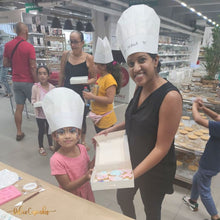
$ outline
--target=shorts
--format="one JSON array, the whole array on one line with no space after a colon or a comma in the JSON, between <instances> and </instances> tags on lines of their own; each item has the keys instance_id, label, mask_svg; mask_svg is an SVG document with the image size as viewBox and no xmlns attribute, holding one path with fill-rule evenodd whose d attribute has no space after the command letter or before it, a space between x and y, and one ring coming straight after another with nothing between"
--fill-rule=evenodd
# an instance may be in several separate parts
<instances>
[{"instance_id":1,"label":"shorts","mask_svg":"<svg viewBox=\"0 0 220 220\"><path fill-rule=\"evenodd\" d=\"M16 104L24 105L26 100L27 99L28 99L30 103L31 102L31 98L32 90L33 83L25 82L13 82L13 87L15 99Z\"/></svg>"}]
</instances>

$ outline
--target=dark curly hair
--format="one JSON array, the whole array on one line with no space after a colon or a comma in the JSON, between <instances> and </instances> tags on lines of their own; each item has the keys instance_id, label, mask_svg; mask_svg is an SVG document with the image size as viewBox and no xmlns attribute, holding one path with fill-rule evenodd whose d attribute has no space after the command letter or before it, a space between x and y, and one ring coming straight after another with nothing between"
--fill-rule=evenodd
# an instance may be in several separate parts
<instances>
[{"instance_id":1,"label":"dark curly hair","mask_svg":"<svg viewBox=\"0 0 220 220\"><path fill-rule=\"evenodd\" d=\"M44 68L47 72L48 76L50 75L50 72L48 67L44 65L39 65L37 68L37 72L36 70L38 76L38 72L40 68Z\"/></svg>"},{"instance_id":2,"label":"dark curly hair","mask_svg":"<svg viewBox=\"0 0 220 220\"><path fill-rule=\"evenodd\" d=\"M116 80L117 84L116 90L116 94L119 94L121 87L121 65L119 64L115 61L112 62L107 64L106 65L106 70L110 73L111 73L115 80Z\"/></svg>"},{"instance_id":3,"label":"dark curly hair","mask_svg":"<svg viewBox=\"0 0 220 220\"><path fill-rule=\"evenodd\" d=\"M158 74L160 72L161 68L161 63L162 62L158 61L157 72ZM154 54L148 53L151 58L155 60L157 56L157 54Z\"/></svg>"}]
</instances>

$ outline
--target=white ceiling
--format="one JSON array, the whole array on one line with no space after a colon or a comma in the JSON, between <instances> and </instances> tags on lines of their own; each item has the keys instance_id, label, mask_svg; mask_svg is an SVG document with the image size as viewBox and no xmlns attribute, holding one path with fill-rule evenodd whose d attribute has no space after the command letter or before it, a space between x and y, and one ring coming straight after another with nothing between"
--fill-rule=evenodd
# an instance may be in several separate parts
<instances>
[{"instance_id":1,"label":"white ceiling","mask_svg":"<svg viewBox=\"0 0 220 220\"><path fill-rule=\"evenodd\" d=\"M91 10L101 11L107 14L116 15L120 15L129 5L127 0L68 0L64 1L52 0L38 0L39 6L43 6L43 13L49 15L54 16L74 18L78 18L82 20L90 20L92 16L91 14ZM173 20L189 26L194 27L198 24L198 20L204 20L199 16L186 8L181 6L178 0L156 0L157 4L153 7L157 13L161 16L166 17ZM204 15L220 24L220 0L183 0L189 7L193 7L195 10L200 12ZM0 11L7 10L12 10L16 8L23 8L25 2L31 2L35 0L19 0L15 1L7 0L0 0Z\"/></svg>"}]
</instances>

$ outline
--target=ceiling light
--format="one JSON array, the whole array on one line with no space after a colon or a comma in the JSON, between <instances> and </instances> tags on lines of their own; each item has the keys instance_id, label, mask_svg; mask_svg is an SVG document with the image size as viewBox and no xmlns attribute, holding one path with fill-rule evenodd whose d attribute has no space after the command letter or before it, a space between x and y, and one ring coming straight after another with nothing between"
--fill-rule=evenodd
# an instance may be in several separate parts
<instances>
[{"instance_id":1,"label":"ceiling light","mask_svg":"<svg viewBox=\"0 0 220 220\"><path fill-rule=\"evenodd\" d=\"M183 2L181 2L181 4L182 6L187 7L187 4Z\"/></svg>"},{"instance_id":2,"label":"ceiling light","mask_svg":"<svg viewBox=\"0 0 220 220\"><path fill-rule=\"evenodd\" d=\"M69 19L65 20L64 27L65 30L73 30L73 26L71 21L72 20Z\"/></svg>"},{"instance_id":3,"label":"ceiling light","mask_svg":"<svg viewBox=\"0 0 220 220\"><path fill-rule=\"evenodd\" d=\"M84 27L82 22L80 21L78 21L76 25L76 30L79 31L84 31Z\"/></svg>"},{"instance_id":4,"label":"ceiling light","mask_svg":"<svg viewBox=\"0 0 220 220\"><path fill-rule=\"evenodd\" d=\"M92 22L87 22L85 30L87 32L94 32L94 29L92 24L90 23Z\"/></svg>"},{"instance_id":5,"label":"ceiling light","mask_svg":"<svg viewBox=\"0 0 220 220\"><path fill-rule=\"evenodd\" d=\"M202 15L202 13L201 12L197 12L194 8L190 7L184 2L179 0L174 0L177 2L182 5L182 6L187 8L191 11L195 13L199 16L202 16L203 18L203 19L207 20L214 25L216 24L216 22L214 23L215 22L210 19L207 18L209 17Z\"/></svg>"},{"instance_id":6,"label":"ceiling light","mask_svg":"<svg viewBox=\"0 0 220 220\"><path fill-rule=\"evenodd\" d=\"M56 17L54 17L52 21L51 28L62 28L60 22L60 20Z\"/></svg>"},{"instance_id":7,"label":"ceiling light","mask_svg":"<svg viewBox=\"0 0 220 220\"><path fill-rule=\"evenodd\" d=\"M216 24L217 28L219 25L220 24Z\"/></svg>"},{"instance_id":8,"label":"ceiling light","mask_svg":"<svg viewBox=\"0 0 220 220\"><path fill-rule=\"evenodd\" d=\"M194 12L195 12L195 9L194 8L190 8L191 11Z\"/></svg>"}]
</instances>

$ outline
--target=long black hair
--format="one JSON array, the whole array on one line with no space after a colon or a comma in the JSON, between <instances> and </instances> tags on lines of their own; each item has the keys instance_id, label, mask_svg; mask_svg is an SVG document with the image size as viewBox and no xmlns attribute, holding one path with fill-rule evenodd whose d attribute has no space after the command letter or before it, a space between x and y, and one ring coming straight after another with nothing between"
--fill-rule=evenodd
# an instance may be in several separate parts
<instances>
[{"instance_id":1,"label":"long black hair","mask_svg":"<svg viewBox=\"0 0 220 220\"><path fill-rule=\"evenodd\" d=\"M116 80L117 84L116 90L116 94L119 94L121 86L121 65L115 61L112 62L107 64L106 63L106 68L107 72L111 73L115 80Z\"/></svg>"},{"instance_id":2,"label":"long black hair","mask_svg":"<svg viewBox=\"0 0 220 220\"><path fill-rule=\"evenodd\" d=\"M161 63L162 62L158 61L157 72L158 74L160 72L161 68ZM157 54L154 54L148 53L151 58L155 60L157 56Z\"/></svg>"}]
</instances>

